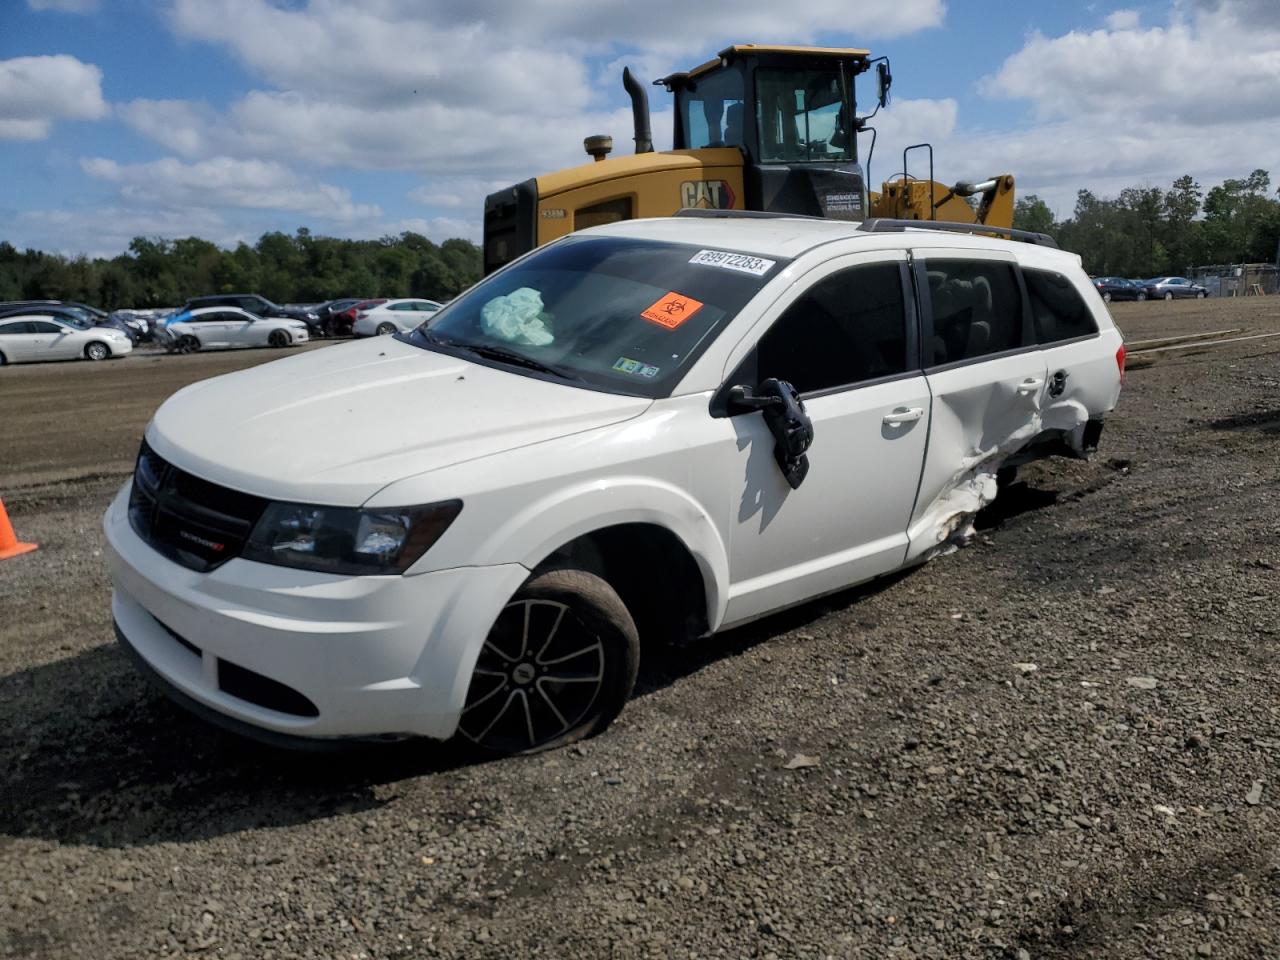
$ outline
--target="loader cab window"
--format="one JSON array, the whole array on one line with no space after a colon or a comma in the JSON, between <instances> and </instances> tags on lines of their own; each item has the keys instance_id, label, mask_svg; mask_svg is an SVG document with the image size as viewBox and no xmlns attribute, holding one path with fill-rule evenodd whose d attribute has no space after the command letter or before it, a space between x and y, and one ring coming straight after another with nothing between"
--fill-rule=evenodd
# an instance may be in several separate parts
<instances>
[{"instance_id":1,"label":"loader cab window","mask_svg":"<svg viewBox=\"0 0 1280 960\"><path fill-rule=\"evenodd\" d=\"M853 160L853 138L848 134L850 108L849 79L837 69L807 70L759 69L756 73L757 122L760 138L760 159L764 163L824 162L846 162Z\"/></svg>"},{"instance_id":2,"label":"loader cab window","mask_svg":"<svg viewBox=\"0 0 1280 960\"><path fill-rule=\"evenodd\" d=\"M744 146L743 117L745 86L742 70L727 68L714 71L691 82L677 93L679 115L686 147L690 149Z\"/></svg>"}]
</instances>

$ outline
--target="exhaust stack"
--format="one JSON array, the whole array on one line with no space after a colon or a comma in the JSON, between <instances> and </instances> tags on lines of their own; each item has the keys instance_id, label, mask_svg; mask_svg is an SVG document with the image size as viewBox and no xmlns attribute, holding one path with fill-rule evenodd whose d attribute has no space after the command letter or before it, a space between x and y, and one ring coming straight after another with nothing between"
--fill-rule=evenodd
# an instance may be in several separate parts
<instances>
[{"instance_id":1,"label":"exhaust stack","mask_svg":"<svg viewBox=\"0 0 1280 960\"><path fill-rule=\"evenodd\" d=\"M623 80L624 87L631 98L635 141L635 152L639 154L653 151L649 106L647 92L631 72L629 67L624 67Z\"/></svg>"}]
</instances>

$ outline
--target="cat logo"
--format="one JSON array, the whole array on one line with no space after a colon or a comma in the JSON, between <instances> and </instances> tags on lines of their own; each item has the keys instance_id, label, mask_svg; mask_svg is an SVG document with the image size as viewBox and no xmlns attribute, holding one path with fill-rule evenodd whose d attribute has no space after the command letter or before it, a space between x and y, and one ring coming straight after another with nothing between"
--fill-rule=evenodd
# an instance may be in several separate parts
<instances>
[{"instance_id":1,"label":"cat logo","mask_svg":"<svg viewBox=\"0 0 1280 960\"><path fill-rule=\"evenodd\" d=\"M718 209L732 209L734 205L734 194L728 182L723 180L709 180L705 181L686 181L681 183L681 208Z\"/></svg>"}]
</instances>

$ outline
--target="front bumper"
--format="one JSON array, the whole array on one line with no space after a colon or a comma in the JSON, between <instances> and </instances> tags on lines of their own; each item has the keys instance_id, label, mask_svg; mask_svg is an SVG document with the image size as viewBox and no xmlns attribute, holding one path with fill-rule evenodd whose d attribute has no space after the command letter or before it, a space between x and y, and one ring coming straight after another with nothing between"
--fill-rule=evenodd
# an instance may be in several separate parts
<instances>
[{"instance_id":1,"label":"front bumper","mask_svg":"<svg viewBox=\"0 0 1280 960\"><path fill-rule=\"evenodd\" d=\"M445 739L454 733L478 652L501 608L529 574L520 564L459 568L412 576L345 577L297 570L234 559L208 573L195 572L167 559L138 537L127 520L128 482L110 505L104 520L113 583L112 612L120 637L160 680L186 700L231 720L230 726L268 732L266 739L284 743L296 738L366 738L414 735Z\"/></svg>"}]
</instances>

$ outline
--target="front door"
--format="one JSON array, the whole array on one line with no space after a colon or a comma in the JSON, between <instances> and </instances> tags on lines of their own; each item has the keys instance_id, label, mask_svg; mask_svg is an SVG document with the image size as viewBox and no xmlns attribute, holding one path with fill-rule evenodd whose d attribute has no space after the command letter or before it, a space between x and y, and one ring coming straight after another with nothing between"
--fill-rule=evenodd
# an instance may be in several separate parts
<instances>
[{"instance_id":1,"label":"front door","mask_svg":"<svg viewBox=\"0 0 1280 960\"><path fill-rule=\"evenodd\" d=\"M900 566L905 555L907 527L924 454L930 404L928 386L916 360L916 345L908 309L905 254L879 252L839 258L801 279L748 336L758 338L728 381L754 387L770 377L788 381L799 390L815 429L807 475L798 489L791 489L774 457L775 441L760 412L741 412L730 417L738 452L731 483L734 494L730 524L730 592L725 624L732 624L865 580Z\"/></svg>"},{"instance_id":2,"label":"front door","mask_svg":"<svg viewBox=\"0 0 1280 960\"><path fill-rule=\"evenodd\" d=\"M995 473L1004 459L1039 432L1042 393L1046 380L1046 365L1025 311L1014 258L1003 251L930 250L917 257L915 270L922 308L922 334L927 377L933 398L927 455L911 523L909 558L920 558L965 534L973 514L995 496Z\"/></svg>"}]
</instances>

